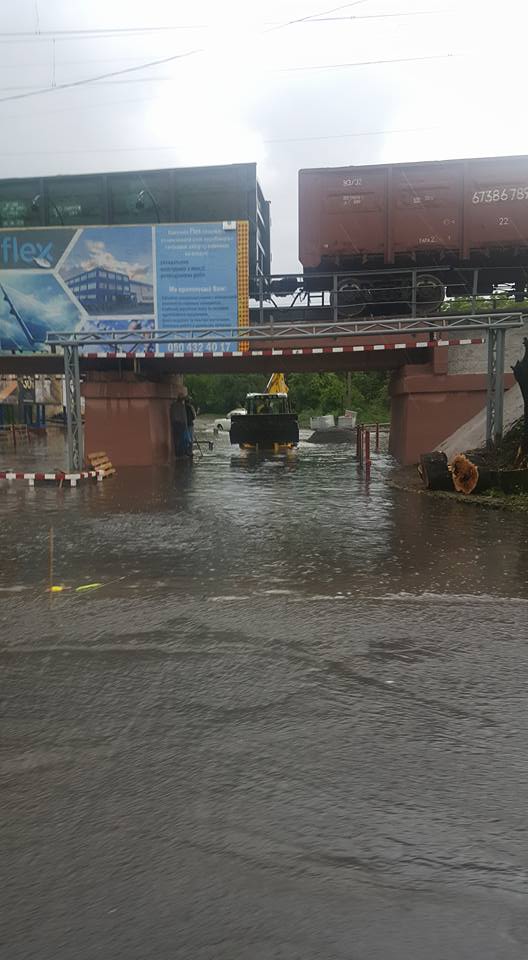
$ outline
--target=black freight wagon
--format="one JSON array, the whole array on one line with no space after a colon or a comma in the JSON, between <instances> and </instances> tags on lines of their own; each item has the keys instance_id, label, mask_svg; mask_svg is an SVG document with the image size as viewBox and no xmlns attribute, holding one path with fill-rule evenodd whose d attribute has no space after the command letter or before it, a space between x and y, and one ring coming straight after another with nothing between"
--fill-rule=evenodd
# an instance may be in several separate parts
<instances>
[{"instance_id":1,"label":"black freight wagon","mask_svg":"<svg viewBox=\"0 0 528 960\"><path fill-rule=\"evenodd\" d=\"M270 273L270 222L269 203L265 199L257 179L256 163L216 166L177 168L172 169L10 179L0 180L0 227L20 227L171 222L204 222L234 220L249 221L250 257L249 268L251 278Z\"/></svg>"}]
</instances>

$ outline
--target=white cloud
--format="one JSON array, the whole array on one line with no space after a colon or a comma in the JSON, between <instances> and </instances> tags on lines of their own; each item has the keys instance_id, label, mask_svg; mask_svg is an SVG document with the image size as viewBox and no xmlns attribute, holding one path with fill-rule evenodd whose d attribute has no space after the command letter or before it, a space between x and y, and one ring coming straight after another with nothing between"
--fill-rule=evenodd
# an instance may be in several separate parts
<instances>
[{"instance_id":1,"label":"white cloud","mask_svg":"<svg viewBox=\"0 0 528 960\"><path fill-rule=\"evenodd\" d=\"M150 263L132 262L117 259L111 252L106 249L104 241L86 240L86 247L89 255L84 257L80 260L79 269L83 271L88 271L96 267L102 267L110 271L127 274L131 279L149 281L150 279Z\"/></svg>"}]
</instances>

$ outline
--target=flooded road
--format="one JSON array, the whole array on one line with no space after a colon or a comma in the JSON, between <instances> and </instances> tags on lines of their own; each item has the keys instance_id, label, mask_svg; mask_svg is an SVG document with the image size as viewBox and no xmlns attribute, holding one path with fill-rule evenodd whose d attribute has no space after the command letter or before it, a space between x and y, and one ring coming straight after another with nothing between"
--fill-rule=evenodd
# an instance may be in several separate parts
<instances>
[{"instance_id":1,"label":"flooded road","mask_svg":"<svg viewBox=\"0 0 528 960\"><path fill-rule=\"evenodd\" d=\"M289 457L257 458L232 451L224 439L201 460L169 470L121 470L115 479L73 490L0 484L1 854L4 908L0 940L8 960L147 960L423 960L524 960L528 954L528 700L528 519L400 492L384 482L391 464L381 456L367 486L348 449L303 446ZM49 528L54 528L54 582L72 589L49 596ZM75 587L95 582L103 587L76 593ZM55 449L41 450L53 466Z\"/></svg>"}]
</instances>

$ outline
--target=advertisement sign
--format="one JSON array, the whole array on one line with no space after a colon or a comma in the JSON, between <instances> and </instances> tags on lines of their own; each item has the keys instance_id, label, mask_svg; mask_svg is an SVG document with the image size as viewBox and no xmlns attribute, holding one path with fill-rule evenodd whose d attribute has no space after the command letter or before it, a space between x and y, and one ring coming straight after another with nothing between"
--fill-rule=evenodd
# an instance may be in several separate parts
<instances>
[{"instance_id":1,"label":"advertisement sign","mask_svg":"<svg viewBox=\"0 0 528 960\"><path fill-rule=\"evenodd\" d=\"M215 223L9 229L0 229L0 351L41 352L48 349L47 333L130 331L137 335L137 342L116 348L126 352L137 351L228 350L234 345L212 341L208 344L193 345L188 341L156 346L152 340L152 329L236 327L247 311L247 304L239 303L239 290L244 289L236 266L248 259L240 254L247 242L247 224L243 222ZM88 352L116 350L109 340L87 348Z\"/></svg>"},{"instance_id":2,"label":"advertisement sign","mask_svg":"<svg viewBox=\"0 0 528 960\"><path fill-rule=\"evenodd\" d=\"M167 329L198 326L236 328L238 319L237 262L237 222L162 225L156 228L157 312L159 327ZM233 350L233 344L215 342L201 345L200 350ZM193 349L189 343L181 342L167 345L166 349L175 352Z\"/></svg>"}]
</instances>

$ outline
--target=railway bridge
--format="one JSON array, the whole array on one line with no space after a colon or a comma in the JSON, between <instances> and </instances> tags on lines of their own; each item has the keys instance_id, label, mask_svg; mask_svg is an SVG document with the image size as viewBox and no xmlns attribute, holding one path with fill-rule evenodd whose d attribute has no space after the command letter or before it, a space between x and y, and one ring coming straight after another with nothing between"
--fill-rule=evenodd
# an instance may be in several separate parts
<instances>
[{"instance_id":1,"label":"railway bridge","mask_svg":"<svg viewBox=\"0 0 528 960\"><path fill-rule=\"evenodd\" d=\"M403 464L415 462L423 451L433 448L487 404L489 434L501 432L503 390L513 384L512 374L504 374L505 366L518 358L527 320L521 312L421 317L352 319L309 317L305 308L289 311L286 323L281 312L264 318L250 315L249 325L242 328L193 327L188 329L146 331L139 335L130 331L63 333L49 333L49 352L0 356L0 372L16 374L65 373L71 469L78 467L83 457L83 428L80 409L81 392L85 398L86 449L106 449L115 465L142 465L167 462L170 455L169 404L186 373L312 372L385 370L391 372L391 420L390 451Z\"/></svg>"}]
</instances>

